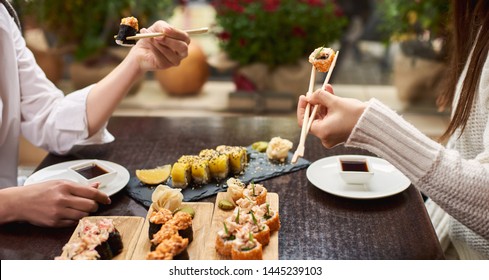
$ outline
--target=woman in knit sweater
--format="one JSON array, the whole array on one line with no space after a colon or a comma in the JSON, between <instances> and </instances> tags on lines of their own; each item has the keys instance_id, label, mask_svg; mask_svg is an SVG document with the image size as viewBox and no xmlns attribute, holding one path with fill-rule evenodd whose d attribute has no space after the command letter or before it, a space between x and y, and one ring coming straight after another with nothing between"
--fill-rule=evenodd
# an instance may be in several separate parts
<instances>
[{"instance_id":1,"label":"woman in knit sweater","mask_svg":"<svg viewBox=\"0 0 489 280\"><path fill-rule=\"evenodd\" d=\"M320 105L320 110L311 127L311 133L321 139L323 145L328 148L344 142L346 146L366 149L389 161L405 174L417 188L449 214L449 236L454 248L461 259L489 259L489 58L489 0L453 0L453 45L451 56L450 75L447 79L449 84L439 100L442 106L452 106L452 119L442 139L450 138L446 147L428 138L393 111L377 100L373 99L365 103L357 100L337 97L333 94L333 88L328 85L325 89L316 91L309 97L301 96L297 111L299 123L301 126L305 109L307 103Z\"/></svg>"}]
</instances>

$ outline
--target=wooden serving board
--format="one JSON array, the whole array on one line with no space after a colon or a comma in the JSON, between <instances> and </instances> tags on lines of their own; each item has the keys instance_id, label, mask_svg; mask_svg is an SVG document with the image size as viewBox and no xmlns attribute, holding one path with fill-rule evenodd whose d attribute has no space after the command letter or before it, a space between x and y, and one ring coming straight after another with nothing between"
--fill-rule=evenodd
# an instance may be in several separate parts
<instances>
[{"instance_id":1,"label":"wooden serving board","mask_svg":"<svg viewBox=\"0 0 489 280\"><path fill-rule=\"evenodd\" d=\"M112 259L117 260L129 260L132 256L144 222L144 218L135 216L89 216L89 217L82 218L94 222L105 218L112 219L115 227L120 233L122 237L123 247L123 251ZM80 229L80 223L79 223L71 237L69 243L79 238L78 233Z\"/></svg>"},{"instance_id":2,"label":"wooden serving board","mask_svg":"<svg viewBox=\"0 0 489 280\"><path fill-rule=\"evenodd\" d=\"M216 252L215 243L217 233L222 227L222 222L233 213L233 210L224 211L219 208L218 204L221 199L227 199L227 192L221 192L217 194L215 205L214 214L212 220L212 225L209 233L207 237L206 244L205 252L203 258L205 260L227 260L230 259L225 257ZM263 252L263 260L278 260L278 231L275 232L270 235L270 241L268 245L264 247ZM277 193L267 193L267 200L270 204L271 209L280 213L279 210L279 199Z\"/></svg>"},{"instance_id":3,"label":"wooden serving board","mask_svg":"<svg viewBox=\"0 0 489 280\"><path fill-rule=\"evenodd\" d=\"M190 260L198 260L202 259L204 252L206 238L209 233L214 207L213 203L207 202L185 202L181 205L183 206L187 205L192 207L195 211L195 215L192 222L193 234L193 240L189 245L187 249ZM140 234L133 254L131 259L136 260L145 260L147 255L150 251L151 244L148 237L149 223L149 216L152 210L151 208L150 208Z\"/></svg>"}]
</instances>

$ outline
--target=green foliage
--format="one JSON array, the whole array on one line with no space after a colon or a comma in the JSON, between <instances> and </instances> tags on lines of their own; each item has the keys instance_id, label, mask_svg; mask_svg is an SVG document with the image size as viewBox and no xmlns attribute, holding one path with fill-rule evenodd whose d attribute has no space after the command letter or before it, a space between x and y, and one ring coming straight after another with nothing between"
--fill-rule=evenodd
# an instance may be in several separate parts
<instances>
[{"instance_id":1,"label":"green foliage","mask_svg":"<svg viewBox=\"0 0 489 280\"><path fill-rule=\"evenodd\" d=\"M311 51L322 45L327 46L339 38L346 24L346 19L333 1L325 0L262 0L258 1L244 0L221 0L212 2L217 11L216 18L216 24L221 29L217 34L220 40L220 46L228 55L232 59L243 65L259 62L264 63L272 67L295 62L299 59L309 55Z\"/></svg>"},{"instance_id":2,"label":"green foliage","mask_svg":"<svg viewBox=\"0 0 489 280\"><path fill-rule=\"evenodd\" d=\"M390 36L398 39L402 39L406 37L413 37L424 34L428 31L431 38L445 37L448 27L448 17L450 1L444 0L412 0L408 1L404 0L384 0L379 2L378 6L382 21L381 30Z\"/></svg>"},{"instance_id":3,"label":"green foliage","mask_svg":"<svg viewBox=\"0 0 489 280\"><path fill-rule=\"evenodd\" d=\"M138 18L140 27L146 27L154 21L158 19L166 19L172 14L174 5L172 0L15 0L15 5L20 9L23 16L32 16L42 28L48 32L53 33L56 37L58 46L74 45L75 49L74 55L77 60L81 60L95 54L114 42L113 36L117 33L121 17L134 16Z\"/></svg>"}]
</instances>

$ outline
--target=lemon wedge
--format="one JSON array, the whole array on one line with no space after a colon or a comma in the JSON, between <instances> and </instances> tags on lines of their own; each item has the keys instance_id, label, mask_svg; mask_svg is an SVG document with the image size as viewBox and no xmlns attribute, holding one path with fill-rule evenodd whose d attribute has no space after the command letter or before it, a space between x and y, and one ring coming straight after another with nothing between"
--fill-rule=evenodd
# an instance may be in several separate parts
<instances>
[{"instance_id":1,"label":"lemon wedge","mask_svg":"<svg viewBox=\"0 0 489 280\"><path fill-rule=\"evenodd\" d=\"M169 178L171 170L171 165L163 165L165 166L160 166L153 169L142 169L136 170L136 176L142 183L152 185L160 184L164 182Z\"/></svg>"}]
</instances>

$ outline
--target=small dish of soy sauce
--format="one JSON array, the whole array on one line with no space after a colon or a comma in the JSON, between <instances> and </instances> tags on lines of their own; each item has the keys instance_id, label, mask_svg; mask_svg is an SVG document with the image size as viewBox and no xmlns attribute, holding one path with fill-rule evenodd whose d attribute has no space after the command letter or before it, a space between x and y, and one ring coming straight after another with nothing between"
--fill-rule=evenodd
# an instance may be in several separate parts
<instances>
[{"instance_id":1,"label":"small dish of soy sauce","mask_svg":"<svg viewBox=\"0 0 489 280\"><path fill-rule=\"evenodd\" d=\"M340 172L340 176L346 183L351 184L366 184L371 178L374 174L371 169L369 163L368 158L359 156L360 157L339 157L338 160L339 168Z\"/></svg>"},{"instance_id":2,"label":"small dish of soy sauce","mask_svg":"<svg viewBox=\"0 0 489 280\"><path fill-rule=\"evenodd\" d=\"M100 187L104 186L111 182L115 177L117 173L116 171L109 167L96 160L92 160L68 168L72 174L74 174L80 183L88 185L89 184L96 182L100 183Z\"/></svg>"}]
</instances>

